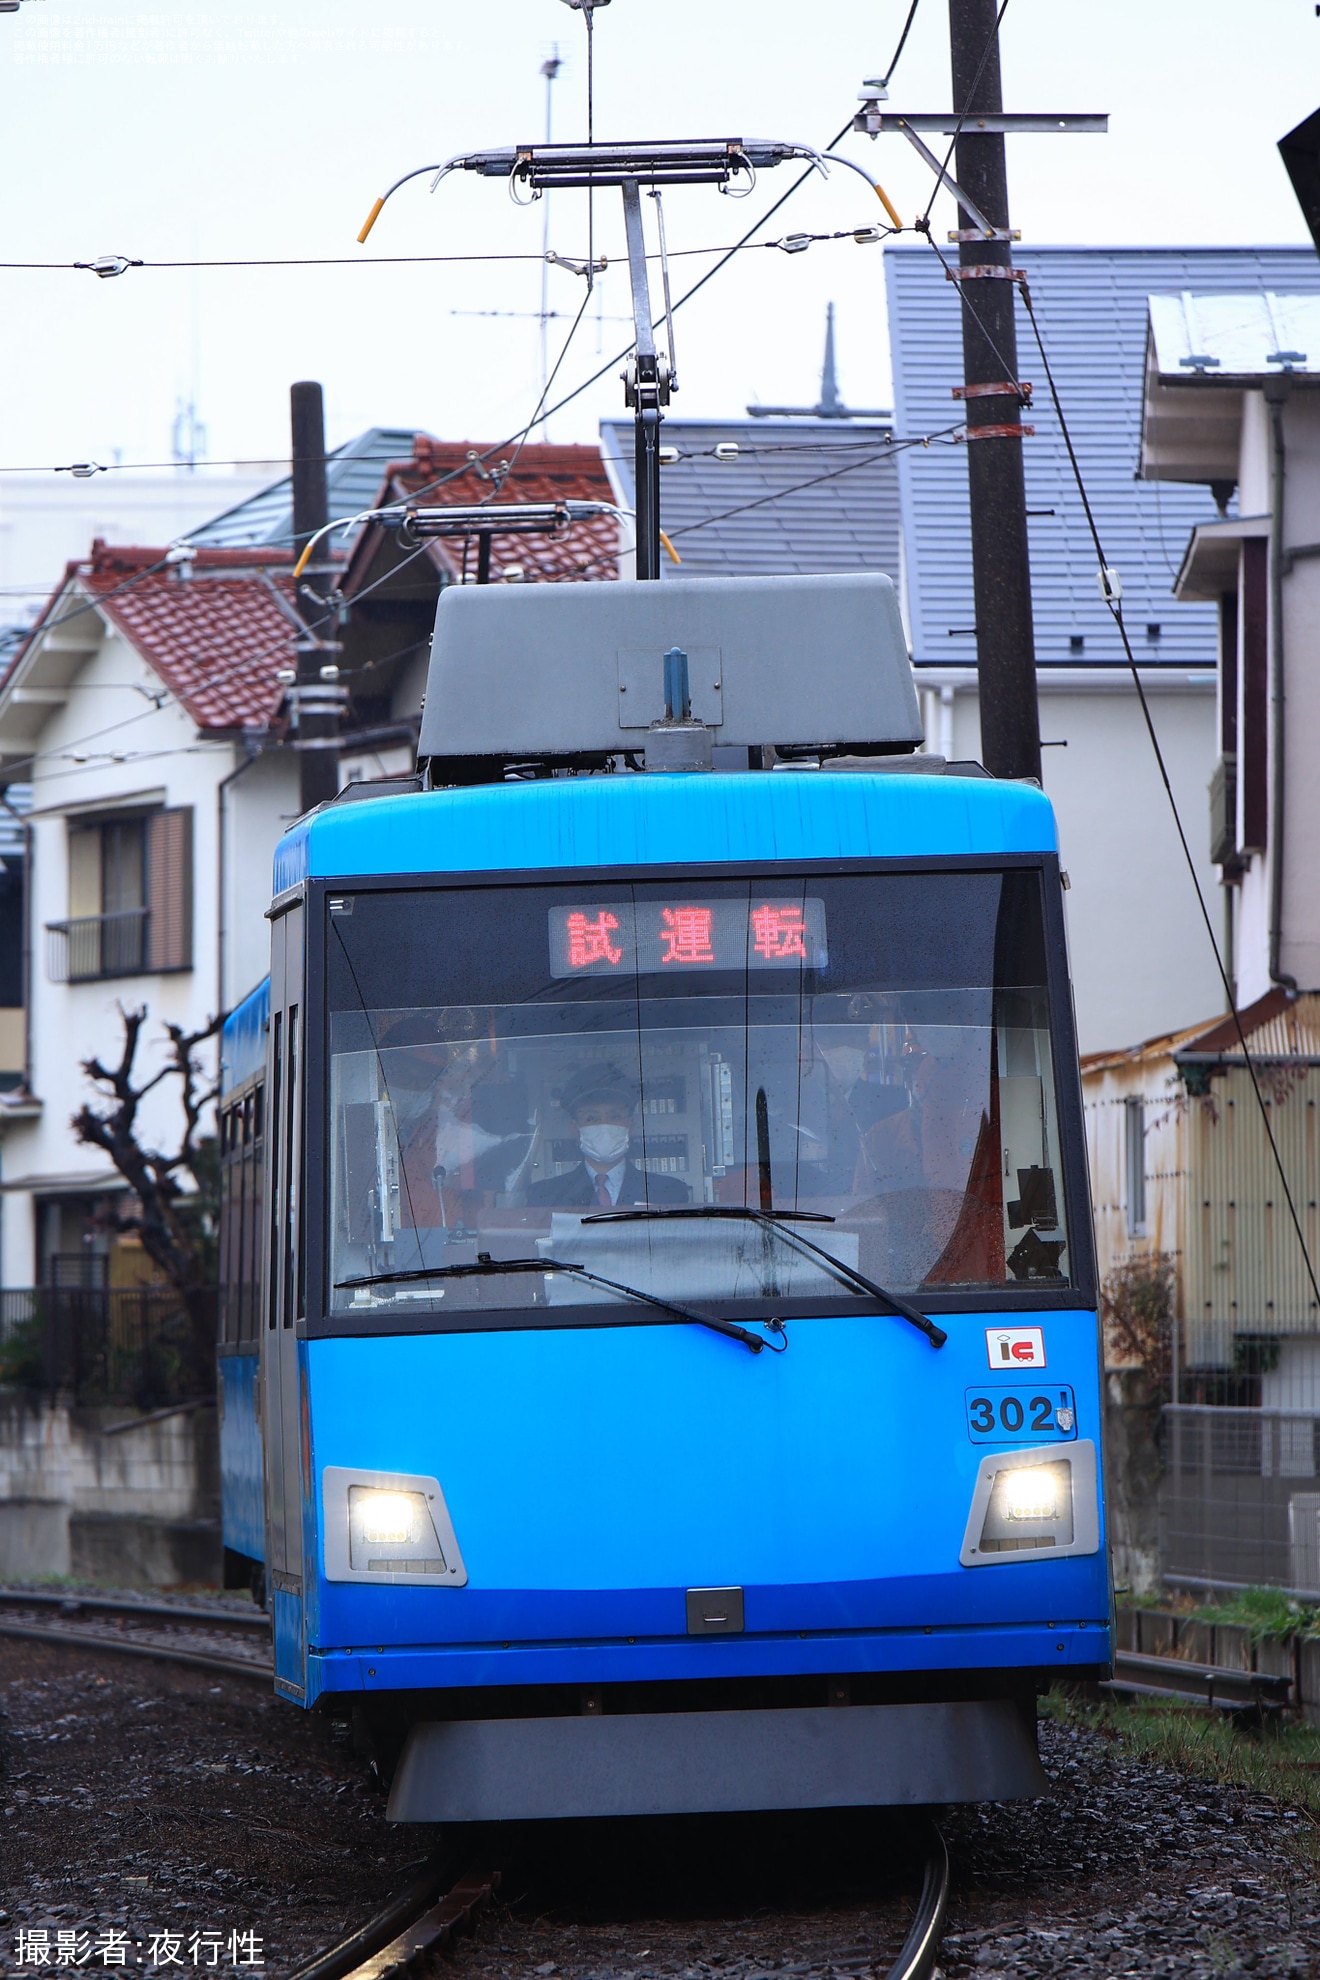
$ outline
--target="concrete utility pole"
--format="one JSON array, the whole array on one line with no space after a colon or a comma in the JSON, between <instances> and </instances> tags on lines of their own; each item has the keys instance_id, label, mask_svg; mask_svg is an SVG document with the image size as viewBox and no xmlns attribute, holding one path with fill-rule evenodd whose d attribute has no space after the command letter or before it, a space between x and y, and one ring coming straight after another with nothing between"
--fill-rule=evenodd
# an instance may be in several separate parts
<instances>
[{"instance_id":1,"label":"concrete utility pole","mask_svg":"<svg viewBox=\"0 0 1320 1980\"><path fill-rule=\"evenodd\" d=\"M299 641L296 684L290 697L295 709L300 772L300 804L303 812L334 797L337 793L339 709L344 695L332 674L328 680L322 675L322 664L333 665L333 657L317 641L325 641L334 620L326 609L318 609L304 596L297 602L299 613L309 627L308 637ZM293 549L295 560L311 536L329 521L322 387L315 381L300 381L291 386ZM324 600L332 587L333 569L319 557L309 564L300 584Z\"/></svg>"},{"instance_id":2,"label":"concrete utility pole","mask_svg":"<svg viewBox=\"0 0 1320 1980\"><path fill-rule=\"evenodd\" d=\"M1005 276L986 275L962 279L964 381L982 756L992 774L1010 779L1042 776L1022 447L1021 437L1001 430L1019 425L1014 283ZM959 250L962 267L1009 268L1012 262L1004 135L964 128L956 142L956 178L996 231L989 241L960 208ZM956 113L997 113L1003 110L996 0L950 0L953 107ZM984 428L1000 429L996 437L975 437Z\"/></svg>"}]
</instances>

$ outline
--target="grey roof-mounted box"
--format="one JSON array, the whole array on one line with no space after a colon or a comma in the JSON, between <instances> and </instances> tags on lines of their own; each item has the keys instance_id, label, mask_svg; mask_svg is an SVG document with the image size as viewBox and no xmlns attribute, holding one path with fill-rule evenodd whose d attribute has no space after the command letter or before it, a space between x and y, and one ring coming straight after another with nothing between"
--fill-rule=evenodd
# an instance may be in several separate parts
<instances>
[{"instance_id":1,"label":"grey roof-mounted box","mask_svg":"<svg viewBox=\"0 0 1320 1980\"><path fill-rule=\"evenodd\" d=\"M676 645L688 655L692 710L720 745L906 750L922 742L922 729L912 671L893 583L882 574L694 579L682 585L623 582L449 587L438 602L418 756L433 759L559 760L645 750L649 724L665 716L663 655Z\"/></svg>"}]
</instances>

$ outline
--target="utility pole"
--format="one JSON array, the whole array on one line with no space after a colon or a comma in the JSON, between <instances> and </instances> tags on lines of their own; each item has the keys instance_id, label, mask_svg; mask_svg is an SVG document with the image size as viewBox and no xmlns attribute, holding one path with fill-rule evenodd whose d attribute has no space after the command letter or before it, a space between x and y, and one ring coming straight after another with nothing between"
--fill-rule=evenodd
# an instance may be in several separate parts
<instances>
[{"instance_id":1,"label":"utility pole","mask_svg":"<svg viewBox=\"0 0 1320 1980\"><path fill-rule=\"evenodd\" d=\"M1040 779L1041 761L1020 412L1015 321L1015 286L1008 272L1012 261L1004 134L964 127L956 139L956 178L995 230L992 240L959 208L960 267L1006 271L961 278L964 382L982 754L986 766L996 777ZM960 115L1003 112L996 0L949 0L954 111Z\"/></svg>"},{"instance_id":2,"label":"utility pole","mask_svg":"<svg viewBox=\"0 0 1320 1980\"><path fill-rule=\"evenodd\" d=\"M327 633L335 620L324 602L318 607L305 597L309 590L319 602L328 599L334 574L327 560L310 562L300 583L299 615L309 629L297 642L297 681L291 693L300 770L300 809L305 812L337 795L339 714L345 693L337 684L338 669L328 655ZM295 560L313 534L329 522L323 396L319 382L299 381L291 386L293 544Z\"/></svg>"}]
</instances>

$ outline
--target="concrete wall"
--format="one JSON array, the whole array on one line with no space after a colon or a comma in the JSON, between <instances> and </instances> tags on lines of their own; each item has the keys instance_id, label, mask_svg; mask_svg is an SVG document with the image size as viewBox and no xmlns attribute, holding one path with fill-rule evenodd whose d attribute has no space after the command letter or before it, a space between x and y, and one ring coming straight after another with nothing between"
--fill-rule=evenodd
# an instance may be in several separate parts
<instances>
[{"instance_id":1,"label":"concrete wall","mask_svg":"<svg viewBox=\"0 0 1320 1980\"><path fill-rule=\"evenodd\" d=\"M73 1410L64 1405L0 1390L0 1580L69 1575L121 1584L163 1586L181 1582L219 1582L221 1565L217 1431L214 1405L141 1416L119 1410Z\"/></svg>"}]
</instances>

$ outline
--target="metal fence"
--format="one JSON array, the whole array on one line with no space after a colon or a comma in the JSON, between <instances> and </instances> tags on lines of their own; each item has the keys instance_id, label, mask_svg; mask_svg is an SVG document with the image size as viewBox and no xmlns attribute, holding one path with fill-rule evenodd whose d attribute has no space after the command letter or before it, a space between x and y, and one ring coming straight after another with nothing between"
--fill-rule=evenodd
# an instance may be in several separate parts
<instances>
[{"instance_id":1,"label":"metal fence","mask_svg":"<svg viewBox=\"0 0 1320 1980\"><path fill-rule=\"evenodd\" d=\"M61 1394L81 1405L114 1404L149 1409L208 1398L214 1394L216 1295L212 1289L185 1301L173 1289L156 1287L127 1289L40 1287L0 1290L0 1382L31 1392Z\"/></svg>"},{"instance_id":2,"label":"metal fence","mask_svg":"<svg viewBox=\"0 0 1320 1980\"><path fill-rule=\"evenodd\" d=\"M1166 1582L1200 1587L1273 1586L1320 1601L1320 1415L1311 1410L1183 1403L1164 1406L1164 1474L1161 1485L1161 1551Z\"/></svg>"},{"instance_id":3,"label":"metal fence","mask_svg":"<svg viewBox=\"0 0 1320 1980\"><path fill-rule=\"evenodd\" d=\"M47 969L51 982L76 982L141 973L147 965L149 911L145 907L47 924Z\"/></svg>"}]
</instances>

